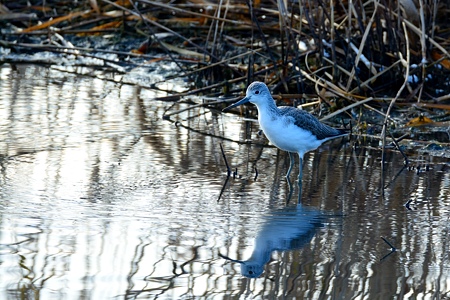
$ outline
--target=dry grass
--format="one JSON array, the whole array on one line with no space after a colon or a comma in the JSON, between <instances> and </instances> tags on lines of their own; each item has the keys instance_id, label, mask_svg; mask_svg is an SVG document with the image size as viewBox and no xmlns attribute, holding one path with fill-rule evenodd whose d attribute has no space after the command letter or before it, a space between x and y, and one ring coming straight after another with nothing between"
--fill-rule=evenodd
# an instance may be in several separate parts
<instances>
[{"instance_id":1,"label":"dry grass","mask_svg":"<svg viewBox=\"0 0 450 300\"><path fill-rule=\"evenodd\" d=\"M149 65L169 60L175 62L180 70L177 76L188 77L193 84L191 91L177 96L233 94L255 80L264 81L272 88L277 98L286 101L298 100L302 103L321 103L320 109L327 107L328 117L353 110L351 117L356 120L367 111L375 112L383 117L382 136L386 137L386 126L390 121L391 112L404 106L417 108L411 117L424 113L441 115L449 110L450 89L448 84L450 61L447 17L449 5L445 2L403 0L397 1L371 0L364 1L328 0L318 1L302 0L298 2L282 1L218 1L213 3L202 0L187 2L90 0L75 5L68 2L46 1L46 6L30 7L24 0L2 6L10 12L0 14L0 22L18 30L5 32L0 42L3 47L58 51L68 50L63 41L74 35L82 36L114 34L118 36L134 36L135 40L145 41L141 46L121 52L106 49L102 51L143 57ZM47 38L56 34L63 38L46 47L24 41L26 36ZM87 55L96 50L91 48L74 47L79 55ZM12 13L22 14L21 19L6 19Z\"/></svg>"}]
</instances>

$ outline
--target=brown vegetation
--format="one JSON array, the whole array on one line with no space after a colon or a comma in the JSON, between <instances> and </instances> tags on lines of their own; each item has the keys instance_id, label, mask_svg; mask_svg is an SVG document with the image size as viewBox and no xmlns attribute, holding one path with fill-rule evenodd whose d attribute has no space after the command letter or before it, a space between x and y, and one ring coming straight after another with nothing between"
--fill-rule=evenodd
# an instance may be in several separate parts
<instances>
[{"instance_id":1,"label":"brown vegetation","mask_svg":"<svg viewBox=\"0 0 450 300\"><path fill-rule=\"evenodd\" d=\"M357 120L368 110L381 116L382 137L386 136L386 127L393 111L406 113L402 120L404 125L409 120L424 114L432 118L440 117L443 122L449 109L450 88L449 77L450 60L447 17L449 6L447 2L402 0L396 1L375 0L359 1L335 0L313 1L225 1L209 2L204 0L186 1L123 1L95 0L80 2L50 1L32 6L27 5L30 1L17 1L5 3L0 8L0 21L3 25L0 46L18 51L45 51L63 52L72 49L79 55L91 55L97 51L117 53L122 58L133 56L146 60L149 65L169 61L175 62L180 70L179 76L188 78L193 83L191 91L178 96L194 94L227 95L244 90L247 84L254 80L265 81L272 89L276 99L325 104L317 107L328 112L326 119L343 112ZM88 47L73 45L74 37L104 36L111 34L126 40L118 51L116 47ZM36 37L48 40L43 45ZM135 43L129 43L130 37Z\"/></svg>"}]
</instances>

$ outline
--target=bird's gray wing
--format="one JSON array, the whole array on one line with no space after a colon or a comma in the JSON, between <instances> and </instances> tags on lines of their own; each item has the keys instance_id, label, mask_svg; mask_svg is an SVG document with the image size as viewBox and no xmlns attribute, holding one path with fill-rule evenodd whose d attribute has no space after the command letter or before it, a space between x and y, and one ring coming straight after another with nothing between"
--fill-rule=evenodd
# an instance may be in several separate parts
<instances>
[{"instance_id":1,"label":"bird's gray wing","mask_svg":"<svg viewBox=\"0 0 450 300\"><path fill-rule=\"evenodd\" d=\"M338 129L334 128L322 123L316 118L308 112L292 107L283 106L279 108L282 115L289 116L295 125L301 128L309 131L316 136L318 140L321 140L337 136L343 135L347 133L344 129Z\"/></svg>"}]
</instances>

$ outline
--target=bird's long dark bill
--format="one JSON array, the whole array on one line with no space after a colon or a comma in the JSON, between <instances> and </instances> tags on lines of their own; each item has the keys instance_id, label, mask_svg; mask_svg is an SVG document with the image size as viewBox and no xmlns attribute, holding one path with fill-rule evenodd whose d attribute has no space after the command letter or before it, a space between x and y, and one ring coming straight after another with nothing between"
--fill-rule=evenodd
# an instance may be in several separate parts
<instances>
[{"instance_id":1,"label":"bird's long dark bill","mask_svg":"<svg viewBox=\"0 0 450 300\"><path fill-rule=\"evenodd\" d=\"M223 109L223 112L228 111L230 109L246 103L249 102L249 99L246 97L241 100Z\"/></svg>"},{"instance_id":2,"label":"bird's long dark bill","mask_svg":"<svg viewBox=\"0 0 450 300\"><path fill-rule=\"evenodd\" d=\"M233 262L242 263L244 263L244 261L232 259L224 255L219 252L219 254L218 252L219 257L229 260Z\"/></svg>"}]
</instances>

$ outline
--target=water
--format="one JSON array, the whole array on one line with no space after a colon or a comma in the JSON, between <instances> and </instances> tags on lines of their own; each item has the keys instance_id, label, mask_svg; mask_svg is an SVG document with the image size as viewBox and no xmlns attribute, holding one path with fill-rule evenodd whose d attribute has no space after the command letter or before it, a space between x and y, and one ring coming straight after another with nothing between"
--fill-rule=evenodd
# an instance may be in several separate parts
<instances>
[{"instance_id":1,"label":"water","mask_svg":"<svg viewBox=\"0 0 450 300\"><path fill-rule=\"evenodd\" d=\"M382 173L379 147L355 145L355 139L336 140L305 156L302 205L297 207L297 191L287 205L288 189L284 176L290 158L275 148L261 146L265 140L257 134L257 124L202 108L186 111L175 116L180 124L161 120L165 111L186 108L183 104L171 107L172 103L153 101L161 93L115 82L105 74L104 79L29 65L11 67L5 64L0 70L0 299L272 299L450 299L449 236L449 161L438 157L411 155L411 168L403 168L403 157L398 152L388 152ZM226 170L219 143L223 145L229 164L238 175L226 182ZM252 145L232 141L254 140ZM394 253L381 236L397 249ZM218 199L224 183L226 187Z\"/></svg>"}]
</instances>

